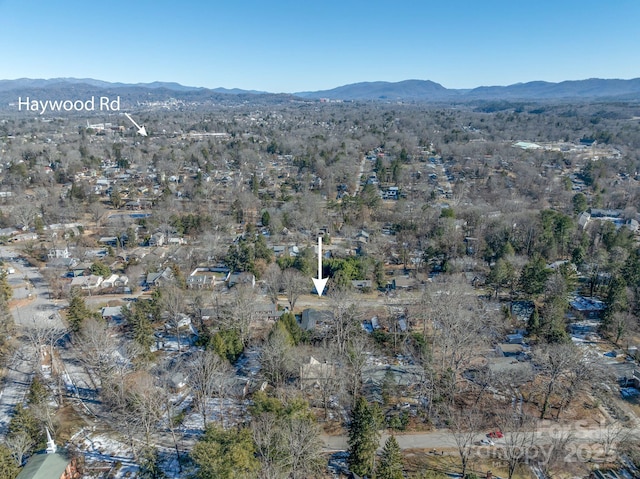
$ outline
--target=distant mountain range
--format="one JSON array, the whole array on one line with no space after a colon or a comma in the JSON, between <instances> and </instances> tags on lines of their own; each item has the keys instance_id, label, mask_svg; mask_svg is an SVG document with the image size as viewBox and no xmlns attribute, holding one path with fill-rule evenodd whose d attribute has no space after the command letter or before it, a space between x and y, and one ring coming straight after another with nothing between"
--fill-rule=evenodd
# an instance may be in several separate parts
<instances>
[{"instance_id":1,"label":"distant mountain range","mask_svg":"<svg viewBox=\"0 0 640 479\"><path fill-rule=\"evenodd\" d=\"M91 79L61 78L47 79L33 79L23 78L15 80L0 80L0 91L5 91L25 89L41 89L54 88L63 85L86 85L98 88L103 88L107 89L114 88L137 87L152 89L164 88L177 91L190 91L199 90L199 88L184 86L174 82L158 82L133 84L119 83L113 83L99 80Z\"/></svg>"},{"instance_id":2,"label":"distant mountain range","mask_svg":"<svg viewBox=\"0 0 640 479\"><path fill-rule=\"evenodd\" d=\"M448 89L437 83L426 80L409 80L397 82L368 82L351 84L323 91L297 93L296 95L307 98L323 98L343 100L446 101L491 100L540 100L613 98L640 99L640 78L629 80L607 79L593 79L555 83L539 81L503 86L484 86L471 89Z\"/></svg>"},{"instance_id":3,"label":"distant mountain range","mask_svg":"<svg viewBox=\"0 0 640 479\"><path fill-rule=\"evenodd\" d=\"M296 93L297 96L308 98L322 98L346 100L425 100L446 98L457 95L460 90L454 90L448 89L437 83L427 80L407 80L395 83L382 81L374 82L365 82L346 85L329 90L312 92L304 92Z\"/></svg>"},{"instance_id":4,"label":"distant mountain range","mask_svg":"<svg viewBox=\"0 0 640 479\"><path fill-rule=\"evenodd\" d=\"M349 101L457 102L502 100L519 101L560 100L582 100L605 99L626 101L640 100L640 78L627 80L613 79L592 79L554 83L539 81L503 86L483 86L471 89L449 89L430 80L408 80L397 82L364 82L341 86L330 90L279 94L250 90L218 88L213 89L186 86L173 82L160 82L129 84L125 83L114 83L91 79L62 78L48 79L24 79L0 80L0 109L6 110L21 97L56 99L65 99L90 95L118 95L131 105L153 101L161 101L173 98L186 101L221 103L243 101L282 101L323 99Z\"/></svg>"},{"instance_id":5,"label":"distant mountain range","mask_svg":"<svg viewBox=\"0 0 640 479\"><path fill-rule=\"evenodd\" d=\"M165 89L173 91L185 92L200 91L212 91L217 93L240 94L244 93L259 94L268 93L251 90L231 89L221 88L209 89L201 87L197 87L185 86L175 82L162 82L140 83L132 84L117 82L108 82L100 80L90 79L63 78L43 79L33 79L23 78L14 80L0 80L0 91L6 91L23 89L28 88L36 88L40 89L55 88L66 85L86 85L98 88L109 89L135 88L152 89Z\"/></svg>"}]
</instances>

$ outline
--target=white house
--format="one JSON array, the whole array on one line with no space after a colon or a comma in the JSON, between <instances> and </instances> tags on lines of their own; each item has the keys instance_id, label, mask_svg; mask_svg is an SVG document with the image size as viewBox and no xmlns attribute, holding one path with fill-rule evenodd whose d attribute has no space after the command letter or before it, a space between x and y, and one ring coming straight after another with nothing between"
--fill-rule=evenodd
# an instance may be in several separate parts
<instances>
[{"instance_id":1,"label":"white house","mask_svg":"<svg viewBox=\"0 0 640 479\"><path fill-rule=\"evenodd\" d=\"M50 259L65 258L65 259L70 257L69 249L66 247L63 249L53 249L49 250L48 254L48 258Z\"/></svg>"},{"instance_id":2,"label":"white house","mask_svg":"<svg viewBox=\"0 0 640 479\"><path fill-rule=\"evenodd\" d=\"M87 290L96 289L102 284L103 280L102 276L94 275L93 274L88 276L78 276L72 279L70 286L72 287L79 287L82 289Z\"/></svg>"}]
</instances>

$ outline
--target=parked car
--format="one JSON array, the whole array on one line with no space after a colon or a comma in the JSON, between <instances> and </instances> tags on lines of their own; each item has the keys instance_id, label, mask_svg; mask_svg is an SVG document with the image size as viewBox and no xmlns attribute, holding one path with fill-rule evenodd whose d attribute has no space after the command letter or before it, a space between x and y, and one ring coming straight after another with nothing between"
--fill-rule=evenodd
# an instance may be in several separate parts
<instances>
[{"instance_id":1,"label":"parked car","mask_svg":"<svg viewBox=\"0 0 640 479\"><path fill-rule=\"evenodd\" d=\"M501 438L503 437L503 433L499 430L494 431L490 432L487 435L488 438Z\"/></svg>"},{"instance_id":2,"label":"parked car","mask_svg":"<svg viewBox=\"0 0 640 479\"><path fill-rule=\"evenodd\" d=\"M483 445L491 446L495 446L495 442L490 439L485 438L481 439L480 443Z\"/></svg>"}]
</instances>

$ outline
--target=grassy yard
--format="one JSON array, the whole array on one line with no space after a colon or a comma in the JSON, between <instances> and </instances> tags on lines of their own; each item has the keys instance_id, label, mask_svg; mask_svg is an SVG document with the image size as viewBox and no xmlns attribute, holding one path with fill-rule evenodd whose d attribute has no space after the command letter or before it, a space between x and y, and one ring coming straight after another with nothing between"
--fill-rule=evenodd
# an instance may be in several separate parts
<instances>
[{"instance_id":1,"label":"grassy yard","mask_svg":"<svg viewBox=\"0 0 640 479\"><path fill-rule=\"evenodd\" d=\"M444 474L461 473L459 455L453 450L445 450L443 455L433 454L429 449L409 449L404 451L404 462L406 471L410 474L418 474L430 470L439 472ZM467 473L473 473L482 478L486 477L487 471L491 471L494 477L507 478L507 469L500 461L483 458L471 459ZM536 479L535 476L527 466L524 466L515 472L514 479Z\"/></svg>"}]
</instances>

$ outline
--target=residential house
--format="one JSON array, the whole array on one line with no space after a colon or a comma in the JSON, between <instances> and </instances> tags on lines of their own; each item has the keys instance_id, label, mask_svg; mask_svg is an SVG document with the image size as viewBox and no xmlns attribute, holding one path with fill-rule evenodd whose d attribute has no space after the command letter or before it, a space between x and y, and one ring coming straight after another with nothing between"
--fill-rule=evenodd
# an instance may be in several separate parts
<instances>
[{"instance_id":1,"label":"residential house","mask_svg":"<svg viewBox=\"0 0 640 479\"><path fill-rule=\"evenodd\" d=\"M29 233L18 234L12 237L10 241L14 242L33 241L38 239L38 234L34 232L27 232Z\"/></svg>"},{"instance_id":2,"label":"residential house","mask_svg":"<svg viewBox=\"0 0 640 479\"><path fill-rule=\"evenodd\" d=\"M596 218L618 218L622 216L623 212L622 210L610 209L600 209L592 208L590 212L591 213L591 217Z\"/></svg>"},{"instance_id":3,"label":"residential house","mask_svg":"<svg viewBox=\"0 0 640 479\"><path fill-rule=\"evenodd\" d=\"M518 141L512 145L513 147L518 148L525 150L535 150L542 149L543 147L535 143L523 141Z\"/></svg>"},{"instance_id":4,"label":"residential house","mask_svg":"<svg viewBox=\"0 0 640 479\"><path fill-rule=\"evenodd\" d=\"M61 258L66 259L70 257L70 253L67 246L63 249L53 249L49 250L48 255L49 260L53 259L57 259Z\"/></svg>"},{"instance_id":5,"label":"residential house","mask_svg":"<svg viewBox=\"0 0 640 479\"><path fill-rule=\"evenodd\" d=\"M75 287L79 287L84 290L92 290L97 289L101 285L104 277L92 274L87 276L78 276L73 278L70 284L71 288Z\"/></svg>"},{"instance_id":6,"label":"residential house","mask_svg":"<svg viewBox=\"0 0 640 479\"><path fill-rule=\"evenodd\" d=\"M206 321L219 316L220 312L218 308L204 308L200 309L196 316L204 321Z\"/></svg>"},{"instance_id":7,"label":"residential house","mask_svg":"<svg viewBox=\"0 0 640 479\"><path fill-rule=\"evenodd\" d=\"M596 298L592 297L577 296L570 301L570 306L571 310L578 318L586 320L595 320L600 319L601 316L606 307L604 302Z\"/></svg>"},{"instance_id":8,"label":"residential house","mask_svg":"<svg viewBox=\"0 0 640 479\"><path fill-rule=\"evenodd\" d=\"M353 288L361 290L366 289L372 289L373 285L372 281L370 280L353 280L352 279L351 284Z\"/></svg>"},{"instance_id":9,"label":"residential house","mask_svg":"<svg viewBox=\"0 0 640 479\"><path fill-rule=\"evenodd\" d=\"M47 268L60 269L70 270L78 264L78 260L74 258L52 258L47 261Z\"/></svg>"},{"instance_id":10,"label":"residential house","mask_svg":"<svg viewBox=\"0 0 640 479\"><path fill-rule=\"evenodd\" d=\"M76 262L72 264L71 268L73 268L71 272L73 277L83 276L85 273L89 273L91 268L92 264L91 262L80 262L76 261Z\"/></svg>"},{"instance_id":11,"label":"residential house","mask_svg":"<svg viewBox=\"0 0 640 479\"><path fill-rule=\"evenodd\" d=\"M516 343L515 344L507 343L501 343L496 346L496 350L497 354L506 357L517 357L524 354L525 350L524 345Z\"/></svg>"},{"instance_id":12,"label":"residential house","mask_svg":"<svg viewBox=\"0 0 640 479\"><path fill-rule=\"evenodd\" d=\"M508 334L506 337L506 343L511 344L523 344L524 342L524 338L523 334L517 333L513 334Z\"/></svg>"},{"instance_id":13,"label":"residential house","mask_svg":"<svg viewBox=\"0 0 640 479\"><path fill-rule=\"evenodd\" d=\"M178 371L169 379L169 387L172 393L178 393L186 388L188 379L188 375L186 375L182 372Z\"/></svg>"},{"instance_id":14,"label":"residential house","mask_svg":"<svg viewBox=\"0 0 640 479\"><path fill-rule=\"evenodd\" d=\"M116 236L111 236L107 237L101 237L98 241L98 243L104 245L114 247L118 247L120 241L118 237Z\"/></svg>"},{"instance_id":15,"label":"residential house","mask_svg":"<svg viewBox=\"0 0 640 479\"><path fill-rule=\"evenodd\" d=\"M311 331L315 330L317 326L321 323L330 323L333 319L333 315L330 311L322 310L318 310L309 308L304 310L301 315L300 325L303 330L307 331Z\"/></svg>"},{"instance_id":16,"label":"residential house","mask_svg":"<svg viewBox=\"0 0 640 479\"><path fill-rule=\"evenodd\" d=\"M383 191L383 199L392 200L398 200L400 196L400 192L398 187L389 187L387 190Z\"/></svg>"},{"instance_id":17,"label":"residential house","mask_svg":"<svg viewBox=\"0 0 640 479\"><path fill-rule=\"evenodd\" d=\"M272 303L256 303L254 306L254 317L256 320L271 321L275 321L283 315L285 311L278 311L276 305Z\"/></svg>"},{"instance_id":18,"label":"residential house","mask_svg":"<svg viewBox=\"0 0 640 479\"><path fill-rule=\"evenodd\" d=\"M211 275L199 274L192 274L186 279L187 287L191 289L211 289L216 285L215 276Z\"/></svg>"},{"instance_id":19,"label":"residential house","mask_svg":"<svg viewBox=\"0 0 640 479\"><path fill-rule=\"evenodd\" d=\"M225 282L229 279L230 271L228 268L218 267L196 267L186 279L187 287L194 289L212 289L218 284Z\"/></svg>"},{"instance_id":20,"label":"residential house","mask_svg":"<svg viewBox=\"0 0 640 479\"><path fill-rule=\"evenodd\" d=\"M256 281L255 277L252 273L246 272L236 272L230 274L228 278L228 287L231 288L238 284L250 285L251 287L255 287L255 281Z\"/></svg>"},{"instance_id":21,"label":"residential house","mask_svg":"<svg viewBox=\"0 0 640 479\"><path fill-rule=\"evenodd\" d=\"M0 231L0 236L4 236L8 237L18 233L18 230L15 228L1 228Z\"/></svg>"},{"instance_id":22,"label":"residential house","mask_svg":"<svg viewBox=\"0 0 640 479\"><path fill-rule=\"evenodd\" d=\"M166 243L165 242L166 239L164 233L160 232L155 232L157 233L152 234L150 238L149 239L149 246L161 246Z\"/></svg>"},{"instance_id":23,"label":"residential house","mask_svg":"<svg viewBox=\"0 0 640 479\"><path fill-rule=\"evenodd\" d=\"M356 242L363 244L364 244L368 243L370 236L370 234L364 230L361 230L356 236L355 238Z\"/></svg>"},{"instance_id":24,"label":"residential house","mask_svg":"<svg viewBox=\"0 0 640 479\"><path fill-rule=\"evenodd\" d=\"M127 285L129 280L127 276L123 275L112 274L109 278L104 279L102 283L102 288L114 288L123 287Z\"/></svg>"},{"instance_id":25,"label":"residential house","mask_svg":"<svg viewBox=\"0 0 640 479\"><path fill-rule=\"evenodd\" d=\"M129 201L125 203L125 208L128 210L142 210L151 207L151 202L148 200L140 199L136 199L138 200Z\"/></svg>"},{"instance_id":26,"label":"residential house","mask_svg":"<svg viewBox=\"0 0 640 479\"><path fill-rule=\"evenodd\" d=\"M407 275L405 276L401 276L393 278L390 285L390 289L395 290L399 289L406 290L415 289L418 285L418 281L414 278L412 278Z\"/></svg>"},{"instance_id":27,"label":"residential house","mask_svg":"<svg viewBox=\"0 0 640 479\"><path fill-rule=\"evenodd\" d=\"M103 307L101 311L101 315L104 320L109 321L113 321L117 322L123 319L122 306L115 306L111 307Z\"/></svg>"},{"instance_id":28,"label":"residential house","mask_svg":"<svg viewBox=\"0 0 640 479\"><path fill-rule=\"evenodd\" d=\"M145 280L145 285L148 287L157 286L163 282L171 280L173 277L173 271L168 266L164 271L148 273Z\"/></svg>"},{"instance_id":29,"label":"residential house","mask_svg":"<svg viewBox=\"0 0 640 479\"><path fill-rule=\"evenodd\" d=\"M380 325L377 316L373 316L370 321L371 326L373 329L374 330L380 329Z\"/></svg>"},{"instance_id":30,"label":"residential house","mask_svg":"<svg viewBox=\"0 0 640 479\"><path fill-rule=\"evenodd\" d=\"M405 316L402 316L397 319L397 329L398 329L402 332L406 332L408 328L407 321Z\"/></svg>"},{"instance_id":31,"label":"residential house","mask_svg":"<svg viewBox=\"0 0 640 479\"><path fill-rule=\"evenodd\" d=\"M587 212L586 211L582 213L581 213L578 219L578 225L583 229L585 229L589 223L591 219L591 215Z\"/></svg>"},{"instance_id":32,"label":"residential house","mask_svg":"<svg viewBox=\"0 0 640 479\"><path fill-rule=\"evenodd\" d=\"M511 304L511 311L514 316L520 321L525 322L529 319L534 310L535 306L532 301L513 301Z\"/></svg>"},{"instance_id":33,"label":"residential house","mask_svg":"<svg viewBox=\"0 0 640 479\"><path fill-rule=\"evenodd\" d=\"M323 381L327 379L335 376L335 365L326 362L320 362L311 356L308 362L304 363L300 366L300 384L301 388L310 387L321 386Z\"/></svg>"},{"instance_id":34,"label":"residential house","mask_svg":"<svg viewBox=\"0 0 640 479\"><path fill-rule=\"evenodd\" d=\"M640 223L635 219L624 219L622 210L604 209L594 209L592 208L590 212L583 212L578 219L578 223L584 230L590 222L595 220L612 222L617 229L623 227L625 227L635 233L640 229Z\"/></svg>"}]
</instances>

